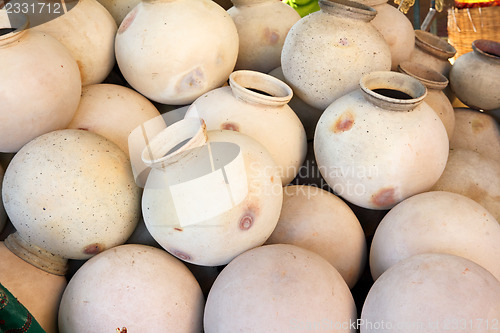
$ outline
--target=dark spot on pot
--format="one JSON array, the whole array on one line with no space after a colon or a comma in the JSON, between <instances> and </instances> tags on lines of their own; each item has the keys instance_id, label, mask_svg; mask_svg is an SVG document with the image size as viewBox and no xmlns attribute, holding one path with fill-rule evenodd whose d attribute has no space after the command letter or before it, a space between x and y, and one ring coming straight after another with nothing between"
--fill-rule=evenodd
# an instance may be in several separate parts
<instances>
[{"instance_id":1,"label":"dark spot on pot","mask_svg":"<svg viewBox=\"0 0 500 333\"><path fill-rule=\"evenodd\" d=\"M79 130L88 131L88 128L78 128Z\"/></svg>"},{"instance_id":2,"label":"dark spot on pot","mask_svg":"<svg viewBox=\"0 0 500 333\"><path fill-rule=\"evenodd\" d=\"M119 27L118 32L118 34L120 34L126 31L135 19L138 9L139 8L134 8L123 20Z\"/></svg>"},{"instance_id":3,"label":"dark spot on pot","mask_svg":"<svg viewBox=\"0 0 500 333\"><path fill-rule=\"evenodd\" d=\"M94 244L87 245L84 249L84 253L90 255L95 255L103 251L104 250L104 246L98 243L94 243Z\"/></svg>"},{"instance_id":4,"label":"dark spot on pot","mask_svg":"<svg viewBox=\"0 0 500 333\"><path fill-rule=\"evenodd\" d=\"M473 134L477 134L483 131L488 127L487 124L480 119L473 119L471 123L471 127Z\"/></svg>"},{"instance_id":5,"label":"dark spot on pot","mask_svg":"<svg viewBox=\"0 0 500 333\"><path fill-rule=\"evenodd\" d=\"M381 189L372 197L372 201L376 206L381 207L385 207L393 205L396 201L395 196L395 189L391 187L387 188Z\"/></svg>"},{"instance_id":6,"label":"dark spot on pot","mask_svg":"<svg viewBox=\"0 0 500 333\"><path fill-rule=\"evenodd\" d=\"M173 253L173 255L182 260L184 260L186 261L191 259L191 257L187 254L181 251L175 250L171 252Z\"/></svg>"},{"instance_id":7,"label":"dark spot on pot","mask_svg":"<svg viewBox=\"0 0 500 333\"><path fill-rule=\"evenodd\" d=\"M258 208L254 205L249 205L241 217L239 221L239 228L242 230L246 230L250 229L253 225L258 211Z\"/></svg>"},{"instance_id":8,"label":"dark spot on pot","mask_svg":"<svg viewBox=\"0 0 500 333\"><path fill-rule=\"evenodd\" d=\"M194 89L197 90L203 87L205 79L204 73L201 67L197 67L192 70L183 76L178 83L176 88L177 92L181 92L190 91Z\"/></svg>"},{"instance_id":9,"label":"dark spot on pot","mask_svg":"<svg viewBox=\"0 0 500 333\"><path fill-rule=\"evenodd\" d=\"M184 230L181 228L174 228L174 230L181 232Z\"/></svg>"},{"instance_id":10,"label":"dark spot on pot","mask_svg":"<svg viewBox=\"0 0 500 333\"><path fill-rule=\"evenodd\" d=\"M332 130L334 133L338 133L347 131L351 129L354 123L354 116L351 112L347 111L346 111L338 117L333 126L332 125Z\"/></svg>"},{"instance_id":11,"label":"dark spot on pot","mask_svg":"<svg viewBox=\"0 0 500 333\"><path fill-rule=\"evenodd\" d=\"M280 35L278 32L270 30L267 26L264 30L264 40L268 42L270 45L275 44L279 41Z\"/></svg>"},{"instance_id":12,"label":"dark spot on pot","mask_svg":"<svg viewBox=\"0 0 500 333\"><path fill-rule=\"evenodd\" d=\"M223 130L230 130L239 132L239 126L237 124L230 122L224 122L226 123L222 123L220 127L222 131Z\"/></svg>"}]
</instances>

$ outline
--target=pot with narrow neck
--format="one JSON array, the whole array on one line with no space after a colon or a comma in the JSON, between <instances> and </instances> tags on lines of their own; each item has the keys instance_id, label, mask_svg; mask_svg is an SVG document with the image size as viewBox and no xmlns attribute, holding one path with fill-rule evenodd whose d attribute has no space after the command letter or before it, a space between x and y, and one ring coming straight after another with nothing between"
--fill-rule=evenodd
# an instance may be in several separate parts
<instances>
[{"instance_id":1,"label":"pot with narrow neck","mask_svg":"<svg viewBox=\"0 0 500 333\"><path fill-rule=\"evenodd\" d=\"M315 133L314 150L317 162L323 177L336 194L358 206L371 209L388 209L407 197L430 189L440 176L444 169L448 155L448 137L444 125L432 108L423 101L427 93L425 86L416 79L402 73L381 71L364 75L360 82L361 88L338 99L327 108L319 120Z\"/></svg>"},{"instance_id":2,"label":"pot with narrow neck","mask_svg":"<svg viewBox=\"0 0 500 333\"><path fill-rule=\"evenodd\" d=\"M346 0L319 0L321 11L312 13L304 17L291 28L285 40L281 57L283 74L295 93L308 104L319 109L324 109L336 99L358 88L360 77L373 71L391 70L391 54L389 46L382 35L370 22L375 18L376 10L368 6L359 3Z\"/></svg>"},{"instance_id":3,"label":"pot with narrow neck","mask_svg":"<svg viewBox=\"0 0 500 333\"><path fill-rule=\"evenodd\" d=\"M445 40L429 32L420 30L415 30L415 47L409 59L409 61L423 64L439 72L448 78L452 65L449 60L451 58L456 54L456 49Z\"/></svg>"}]
</instances>

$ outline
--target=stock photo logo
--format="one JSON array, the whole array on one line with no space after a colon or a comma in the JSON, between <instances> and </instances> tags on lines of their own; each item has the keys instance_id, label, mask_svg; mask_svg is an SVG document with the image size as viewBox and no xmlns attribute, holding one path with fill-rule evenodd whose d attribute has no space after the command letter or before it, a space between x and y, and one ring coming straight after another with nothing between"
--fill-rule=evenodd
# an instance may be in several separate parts
<instances>
[{"instance_id":1,"label":"stock photo logo","mask_svg":"<svg viewBox=\"0 0 500 333\"><path fill-rule=\"evenodd\" d=\"M20 27L23 27L26 21L26 17L28 20L28 28L32 28L53 20L65 14L74 8L79 2L79 0L7 0L0 0L0 32L2 29L4 34L15 30Z\"/></svg>"}]
</instances>

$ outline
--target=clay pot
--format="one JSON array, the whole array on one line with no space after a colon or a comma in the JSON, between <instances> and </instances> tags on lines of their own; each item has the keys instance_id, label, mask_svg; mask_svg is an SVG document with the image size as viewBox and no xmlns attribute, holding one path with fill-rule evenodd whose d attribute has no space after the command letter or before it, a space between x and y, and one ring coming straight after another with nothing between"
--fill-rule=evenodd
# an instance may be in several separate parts
<instances>
[{"instance_id":1,"label":"clay pot","mask_svg":"<svg viewBox=\"0 0 500 333\"><path fill-rule=\"evenodd\" d=\"M204 298L196 279L183 263L162 250L144 245L130 245L116 247L103 252L88 261L77 271L68 284L61 301L59 309L59 329L61 333L84 332L202 332L202 325Z\"/></svg>"},{"instance_id":2,"label":"clay pot","mask_svg":"<svg viewBox=\"0 0 500 333\"><path fill-rule=\"evenodd\" d=\"M208 131L222 129L233 130L250 136L263 145L269 152L281 170L281 180L283 185L287 185L296 175L306 155L307 141L305 130L298 117L288 105L293 93L290 87L283 82L269 75L254 71L242 71L234 71L229 78L229 86L215 89L201 96L193 102L186 114L186 118L192 117L204 119Z\"/></svg>"},{"instance_id":3,"label":"clay pot","mask_svg":"<svg viewBox=\"0 0 500 333\"><path fill-rule=\"evenodd\" d=\"M118 1L114 0L98 0L98 2L106 8L114 19L118 27L119 26L127 14L137 5L142 1L140 0L122 0Z\"/></svg>"},{"instance_id":4,"label":"clay pot","mask_svg":"<svg viewBox=\"0 0 500 333\"><path fill-rule=\"evenodd\" d=\"M445 40L429 32L420 30L415 30L415 47L410 56L409 61L422 64L448 77L452 66L449 60L451 58L456 54L456 49Z\"/></svg>"},{"instance_id":5,"label":"clay pot","mask_svg":"<svg viewBox=\"0 0 500 333\"><path fill-rule=\"evenodd\" d=\"M163 104L187 105L203 94L222 85L234 68L238 53L239 42L237 28L229 15L222 7L210 0L144 0L125 17L117 32L115 45L116 57L121 72L129 84L136 90L150 99Z\"/></svg>"},{"instance_id":6,"label":"clay pot","mask_svg":"<svg viewBox=\"0 0 500 333\"><path fill-rule=\"evenodd\" d=\"M374 280L391 267L402 260L421 253L444 253L461 256L475 262L488 270L498 279L500 275L500 225L496 219L483 207L472 199L459 194L442 191L432 191L418 194L401 202L387 213L377 228L371 244L369 261L371 273Z\"/></svg>"},{"instance_id":7,"label":"clay pot","mask_svg":"<svg viewBox=\"0 0 500 333\"><path fill-rule=\"evenodd\" d=\"M274 0L231 0L234 6L227 10L228 14L232 17L238 31L239 39L239 49L237 61L235 67L236 70L244 69L257 71L266 73L281 65L281 53L285 38L290 29L301 17L295 10L283 2Z\"/></svg>"},{"instance_id":8,"label":"clay pot","mask_svg":"<svg viewBox=\"0 0 500 333\"><path fill-rule=\"evenodd\" d=\"M397 331L410 333L429 332L465 331L470 332L485 332L490 330L481 323L496 323L500 306L500 282L484 268L469 260L458 256L434 253L427 253L414 256L399 263L385 273L374 283L365 299L360 320L360 333L387 331ZM478 313L481 319L476 321Z\"/></svg>"},{"instance_id":9,"label":"clay pot","mask_svg":"<svg viewBox=\"0 0 500 333\"><path fill-rule=\"evenodd\" d=\"M186 118L162 130L142 152L142 160L152 167L146 182L142 199L143 216L148 230L155 240L170 253L187 262L205 266L217 266L226 264L239 254L249 249L263 244L271 234L277 224L281 208L283 195L279 170L271 156L262 145L247 135L233 131L207 131L202 120L194 118Z\"/></svg>"},{"instance_id":10,"label":"clay pot","mask_svg":"<svg viewBox=\"0 0 500 333\"><path fill-rule=\"evenodd\" d=\"M9 218L22 239L49 252L54 256L73 259L86 259L105 249L124 243L133 231L139 219L140 213L140 189L135 186L129 160L124 152L115 144L101 136L87 131L67 129L48 133L38 137L27 144L18 152L10 163L5 173L2 192L4 205Z\"/></svg>"},{"instance_id":11,"label":"clay pot","mask_svg":"<svg viewBox=\"0 0 500 333\"><path fill-rule=\"evenodd\" d=\"M323 111L319 109L313 107L309 105L302 100L294 93L291 99L288 104L292 110L296 113L304 127L306 135L308 141L312 141L314 137L314 132L318 121ZM286 80L283 74L281 67L279 67L268 73L268 74L277 78L282 81L286 83Z\"/></svg>"},{"instance_id":12,"label":"clay pot","mask_svg":"<svg viewBox=\"0 0 500 333\"><path fill-rule=\"evenodd\" d=\"M111 71L115 63L114 46L114 38L117 30L117 26L111 14L96 0L79 0L77 5L67 13L58 17L55 19L33 28L35 30L49 34L53 36L67 48L75 59L80 69L82 85L101 83L108 75Z\"/></svg>"},{"instance_id":13,"label":"clay pot","mask_svg":"<svg viewBox=\"0 0 500 333\"><path fill-rule=\"evenodd\" d=\"M473 51L462 55L457 58L450 73L450 85L457 98L466 105L474 109L483 110L491 110L500 108L500 96L498 92L498 79L500 76L500 42L489 40L480 39L474 41L472 44Z\"/></svg>"},{"instance_id":14,"label":"clay pot","mask_svg":"<svg viewBox=\"0 0 500 333\"><path fill-rule=\"evenodd\" d=\"M391 66L391 54L389 46L380 33L370 22L376 16L376 11L372 8L362 4L345 0L320 0L320 11L309 14L296 23L290 30L285 40L281 58L283 74L295 93L309 105L323 110L335 100L349 92L359 88L359 80L363 75L373 71L390 70Z\"/></svg>"},{"instance_id":15,"label":"clay pot","mask_svg":"<svg viewBox=\"0 0 500 333\"><path fill-rule=\"evenodd\" d=\"M301 185L297 186L288 186L284 188L284 194L283 205L278 223L266 244L292 244L312 251L320 255L337 269L350 288L354 287L365 267L367 251L365 237L363 230L356 216L346 203L335 195L320 188L312 186Z\"/></svg>"},{"instance_id":16,"label":"clay pot","mask_svg":"<svg viewBox=\"0 0 500 333\"><path fill-rule=\"evenodd\" d=\"M360 2L375 9L377 13L375 17L371 22L383 36L390 48L391 52L391 58L392 62L391 66L391 70L397 70L399 64L404 61L408 60L415 46L415 32L411 21L402 12L392 5L388 4L387 0L361 0Z\"/></svg>"},{"instance_id":17,"label":"clay pot","mask_svg":"<svg viewBox=\"0 0 500 333\"><path fill-rule=\"evenodd\" d=\"M444 124L449 138L452 137L455 125L455 118L454 109L450 101L443 91L448 85L448 79L440 73L424 65L410 62L404 62L399 65L399 71L403 73L411 76L417 79L427 87L427 95L424 100L436 113Z\"/></svg>"},{"instance_id":18,"label":"clay pot","mask_svg":"<svg viewBox=\"0 0 500 333\"><path fill-rule=\"evenodd\" d=\"M234 332L236 327L239 331L254 332L281 332L306 331L314 325L314 331L333 331L356 332L354 328L349 327L348 322L356 322L357 315L355 303L348 287L337 270L319 255L311 251L290 244L276 244L258 247L243 253L228 264L217 277L207 299L204 316L204 328L206 333L219 333ZM342 330L335 326L345 324Z\"/></svg>"},{"instance_id":19,"label":"clay pot","mask_svg":"<svg viewBox=\"0 0 500 333\"><path fill-rule=\"evenodd\" d=\"M50 273L31 264L32 260L36 260L38 263L51 260L50 255L42 249L28 246L22 247L16 247L12 250L6 246L6 243L0 241L0 278L1 284L9 290L27 309L30 312L46 333L57 333L57 314L62 294L67 284L66 279L63 275ZM7 239L12 240L12 235ZM62 266L66 265L63 261Z\"/></svg>"},{"instance_id":20,"label":"clay pot","mask_svg":"<svg viewBox=\"0 0 500 333\"><path fill-rule=\"evenodd\" d=\"M450 149L465 149L475 151L500 163L500 126L491 115L471 109L465 108L455 108L455 129L454 134L450 140Z\"/></svg>"},{"instance_id":21,"label":"clay pot","mask_svg":"<svg viewBox=\"0 0 500 333\"><path fill-rule=\"evenodd\" d=\"M110 84L96 84L85 86L82 90L82 97L78 108L72 120L68 126L69 129L81 129L96 133L103 136L118 145L127 155L129 154L128 139L131 132L137 127L148 120L160 115L159 111L156 108L150 101L140 94L133 90L122 86Z\"/></svg>"},{"instance_id":22,"label":"clay pot","mask_svg":"<svg viewBox=\"0 0 500 333\"><path fill-rule=\"evenodd\" d=\"M438 191L446 191L460 194L470 198L477 202L492 214L498 222L500 219L500 163L486 155L470 150L456 148L450 150L447 163L443 173L431 190Z\"/></svg>"},{"instance_id":23,"label":"clay pot","mask_svg":"<svg viewBox=\"0 0 500 333\"><path fill-rule=\"evenodd\" d=\"M402 200L416 194L429 190L439 178L444 169L448 155L448 139L445 127L433 109L423 101L426 95L426 87L416 79L402 73L388 72L373 72L364 76L360 82L361 88L338 99L327 108L319 120L314 139L314 150L317 162L323 177L337 195L358 206L371 209L389 209Z\"/></svg>"},{"instance_id":24,"label":"clay pot","mask_svg":"<svg viewBox=\"0 0 500 333\"><path fill-rule=\"evenodd\" d=\"M27 16L13 15L9 17L14 31L0 35L0 60L2 67L0 74L0 93L2 97L0 112L0 152L16 152L25 144L38 136L51 131L65 128L71 120L78 106L81 90L81 80L77 64L66 48L54 38L28 28Z\"/></svg>"}]
</instances>

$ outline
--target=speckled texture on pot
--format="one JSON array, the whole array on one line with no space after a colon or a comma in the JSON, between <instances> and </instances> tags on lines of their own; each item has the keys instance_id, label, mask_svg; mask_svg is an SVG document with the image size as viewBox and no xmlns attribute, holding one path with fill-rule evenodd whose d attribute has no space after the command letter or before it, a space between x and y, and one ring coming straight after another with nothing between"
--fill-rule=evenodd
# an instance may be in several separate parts
<instances>
[{"instance_id":1,"label":"speckled texture on pot","mask_svg":"<svg viewBox=\"0 0 500 333\"><path fill-rule=\"evenodd\" d=\"M27 241L59 256L72 259L83 259L88 258L105 249L124 243L134 230L140 215L140 189L135 185L129 160L124 152L115 144L101 136L87 131L67 129L51 132L41 136L26 144L13 158L5 173L3 187L3 200L7 214L21 236Z\"/></svg>"}]
</instances>

